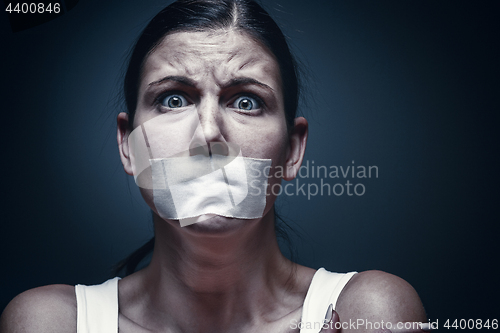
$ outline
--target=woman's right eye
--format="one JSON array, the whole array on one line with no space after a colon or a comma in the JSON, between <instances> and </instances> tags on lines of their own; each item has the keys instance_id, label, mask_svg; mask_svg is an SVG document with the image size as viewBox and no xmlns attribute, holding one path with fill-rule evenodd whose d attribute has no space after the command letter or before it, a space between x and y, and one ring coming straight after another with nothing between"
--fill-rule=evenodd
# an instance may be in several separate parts
<instances>
[{"instance_id":1,"label":"woman's right eye","mask_svg":"<svg viewBox=\"0 0 500 333\"><path fill-rule=\"evenodd\" d=\"M159 101L160 102L162 106L173 109L175 108L179 108L187 106L189 104L185 97L179 94L170 94L160 98Z\"/></svg>"}]
</instances>

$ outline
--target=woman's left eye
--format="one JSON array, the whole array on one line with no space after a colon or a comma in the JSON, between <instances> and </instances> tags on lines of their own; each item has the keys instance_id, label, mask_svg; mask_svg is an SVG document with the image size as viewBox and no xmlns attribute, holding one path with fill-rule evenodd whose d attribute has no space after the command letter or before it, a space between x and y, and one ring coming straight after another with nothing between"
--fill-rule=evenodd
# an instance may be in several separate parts
<instances>
[{"instance_id":1,"label":"woman's left eye","mask_svg":"<svg viewBox=\"0 0 500 333\"><path fill-rule=\"evenodd\" d=\"M232 107L236 108L243 111L250 111L261 108L261 103L255 98L247 96L242 96L238 98L232 103Z\"/></svg>"}]
</instances>

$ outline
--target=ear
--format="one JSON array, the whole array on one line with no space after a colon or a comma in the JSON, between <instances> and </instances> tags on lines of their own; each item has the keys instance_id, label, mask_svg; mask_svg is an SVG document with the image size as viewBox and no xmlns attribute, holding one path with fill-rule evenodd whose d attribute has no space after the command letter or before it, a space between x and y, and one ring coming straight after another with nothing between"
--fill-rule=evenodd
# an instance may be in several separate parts
<instances>
[{"instance_id":1,"label":"ear","mask_svg":"<svg viewBox=\"0 0 500 333\"><path fill-rule=\"evenodd\" d=\"M130 132L128 114L124 112L120 112L117 118L117 139L119 152L120 156L125 172L129 175L133 175L132 165L130 157L130 152L129 148L128 139Z\"/></svg>"},{"instance_id":2,"label":"ear","mask_svg":"<svg viewBox=\"0 0 500 333\"><path fill-rule=\"evenodd\" d=\"M284 180L288 181L292 180L296 177L303 160L305 152L307 142L308 132L308 123L306 119L302 117L295 118L294 130L293 129L289 139L289 147L288 154L286 162L286 171L284 176Z\"/></svg>"}]
</instances>

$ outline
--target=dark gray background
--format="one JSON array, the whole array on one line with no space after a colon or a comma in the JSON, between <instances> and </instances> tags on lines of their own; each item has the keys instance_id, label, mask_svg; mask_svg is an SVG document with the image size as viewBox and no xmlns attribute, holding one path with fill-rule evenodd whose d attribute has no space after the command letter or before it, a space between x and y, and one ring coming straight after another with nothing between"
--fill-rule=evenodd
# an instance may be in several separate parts
<instances>
[{"instance_id":1,"label":"dark gray background","mask_svg":"<svg viewBox=\"0 0 500 333\"><path fill-rule=\"evenodd\" d=\"M446 1L267 1L263 3L283 28L309 79L302 112L310 121L310 136L306 159L322 166L377 165L379 178L349 181L366 185L364 196L281 197L280 212L302 236L292 238L302 264L337 271L380 269L403 277L418 290L431 320L438 319L441 327L446 319L500 319L498 300L498 174L499 18L498 2ZM76 7L59 18L25 31L12 33L5 13L0 14L2 133L2 195L0 245L0 310L17 294L29 288L56 283L98 284L109 277L110 266L147 240L153 232L149 214L132 180L125 176L119 160L115 137L115 116L119 111L117 93L126 52L147 22L165 3L158 1L110 1L80 0ZM329 179L330 184L347 181Z\"/></svg>"}]
</instances>

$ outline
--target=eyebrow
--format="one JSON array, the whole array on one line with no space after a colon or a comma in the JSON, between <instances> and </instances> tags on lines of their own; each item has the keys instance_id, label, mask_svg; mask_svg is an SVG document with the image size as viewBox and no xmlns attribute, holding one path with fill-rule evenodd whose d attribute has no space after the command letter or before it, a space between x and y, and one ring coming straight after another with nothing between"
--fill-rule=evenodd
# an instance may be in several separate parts
<instances>
[{"instance_id":1,"label":"eyebrow","mask_svg":"<svg viewBox=\"0 0 500 333\"><path fill-rule=\"evenodd\" d=\"M274 92L274 89L270 87L270 86L252 78L244 77L240 78L236 78L232 79L227 83L223 85L222 84L222 88L228 88L240 85L254 84L270 90Z\"/></svg>"},{"instance_id":2,"label":"eyebrow","mask_svg":"<svg viewBox=\"0 0 500 333\"><path fill-rule=\"evenodd\" d=\"M183 76L168 76L159 80L151 82L148 86L151 86L158 85L166 81L174 81L191 87L195 87L196 86L195 81Z\"/></svg>"},{"instance_id":3,"label":"eyebrow","mask_svg":"<svg viewBox=\"0 0 500 333\"><path fill-rule=\"evenodd\" d=\"M222 88L228 88L237 86L242 85L254 84L273 91L275 90L268 85L252 78L244 77L236 78L232 79L228 82L219 86ZM167 76L159 80L151 82L148 86L158 85L166 81L174 81L190 87L195 87L197 83L193 80L183 76Z\"/></svg>"}]
</instances>

